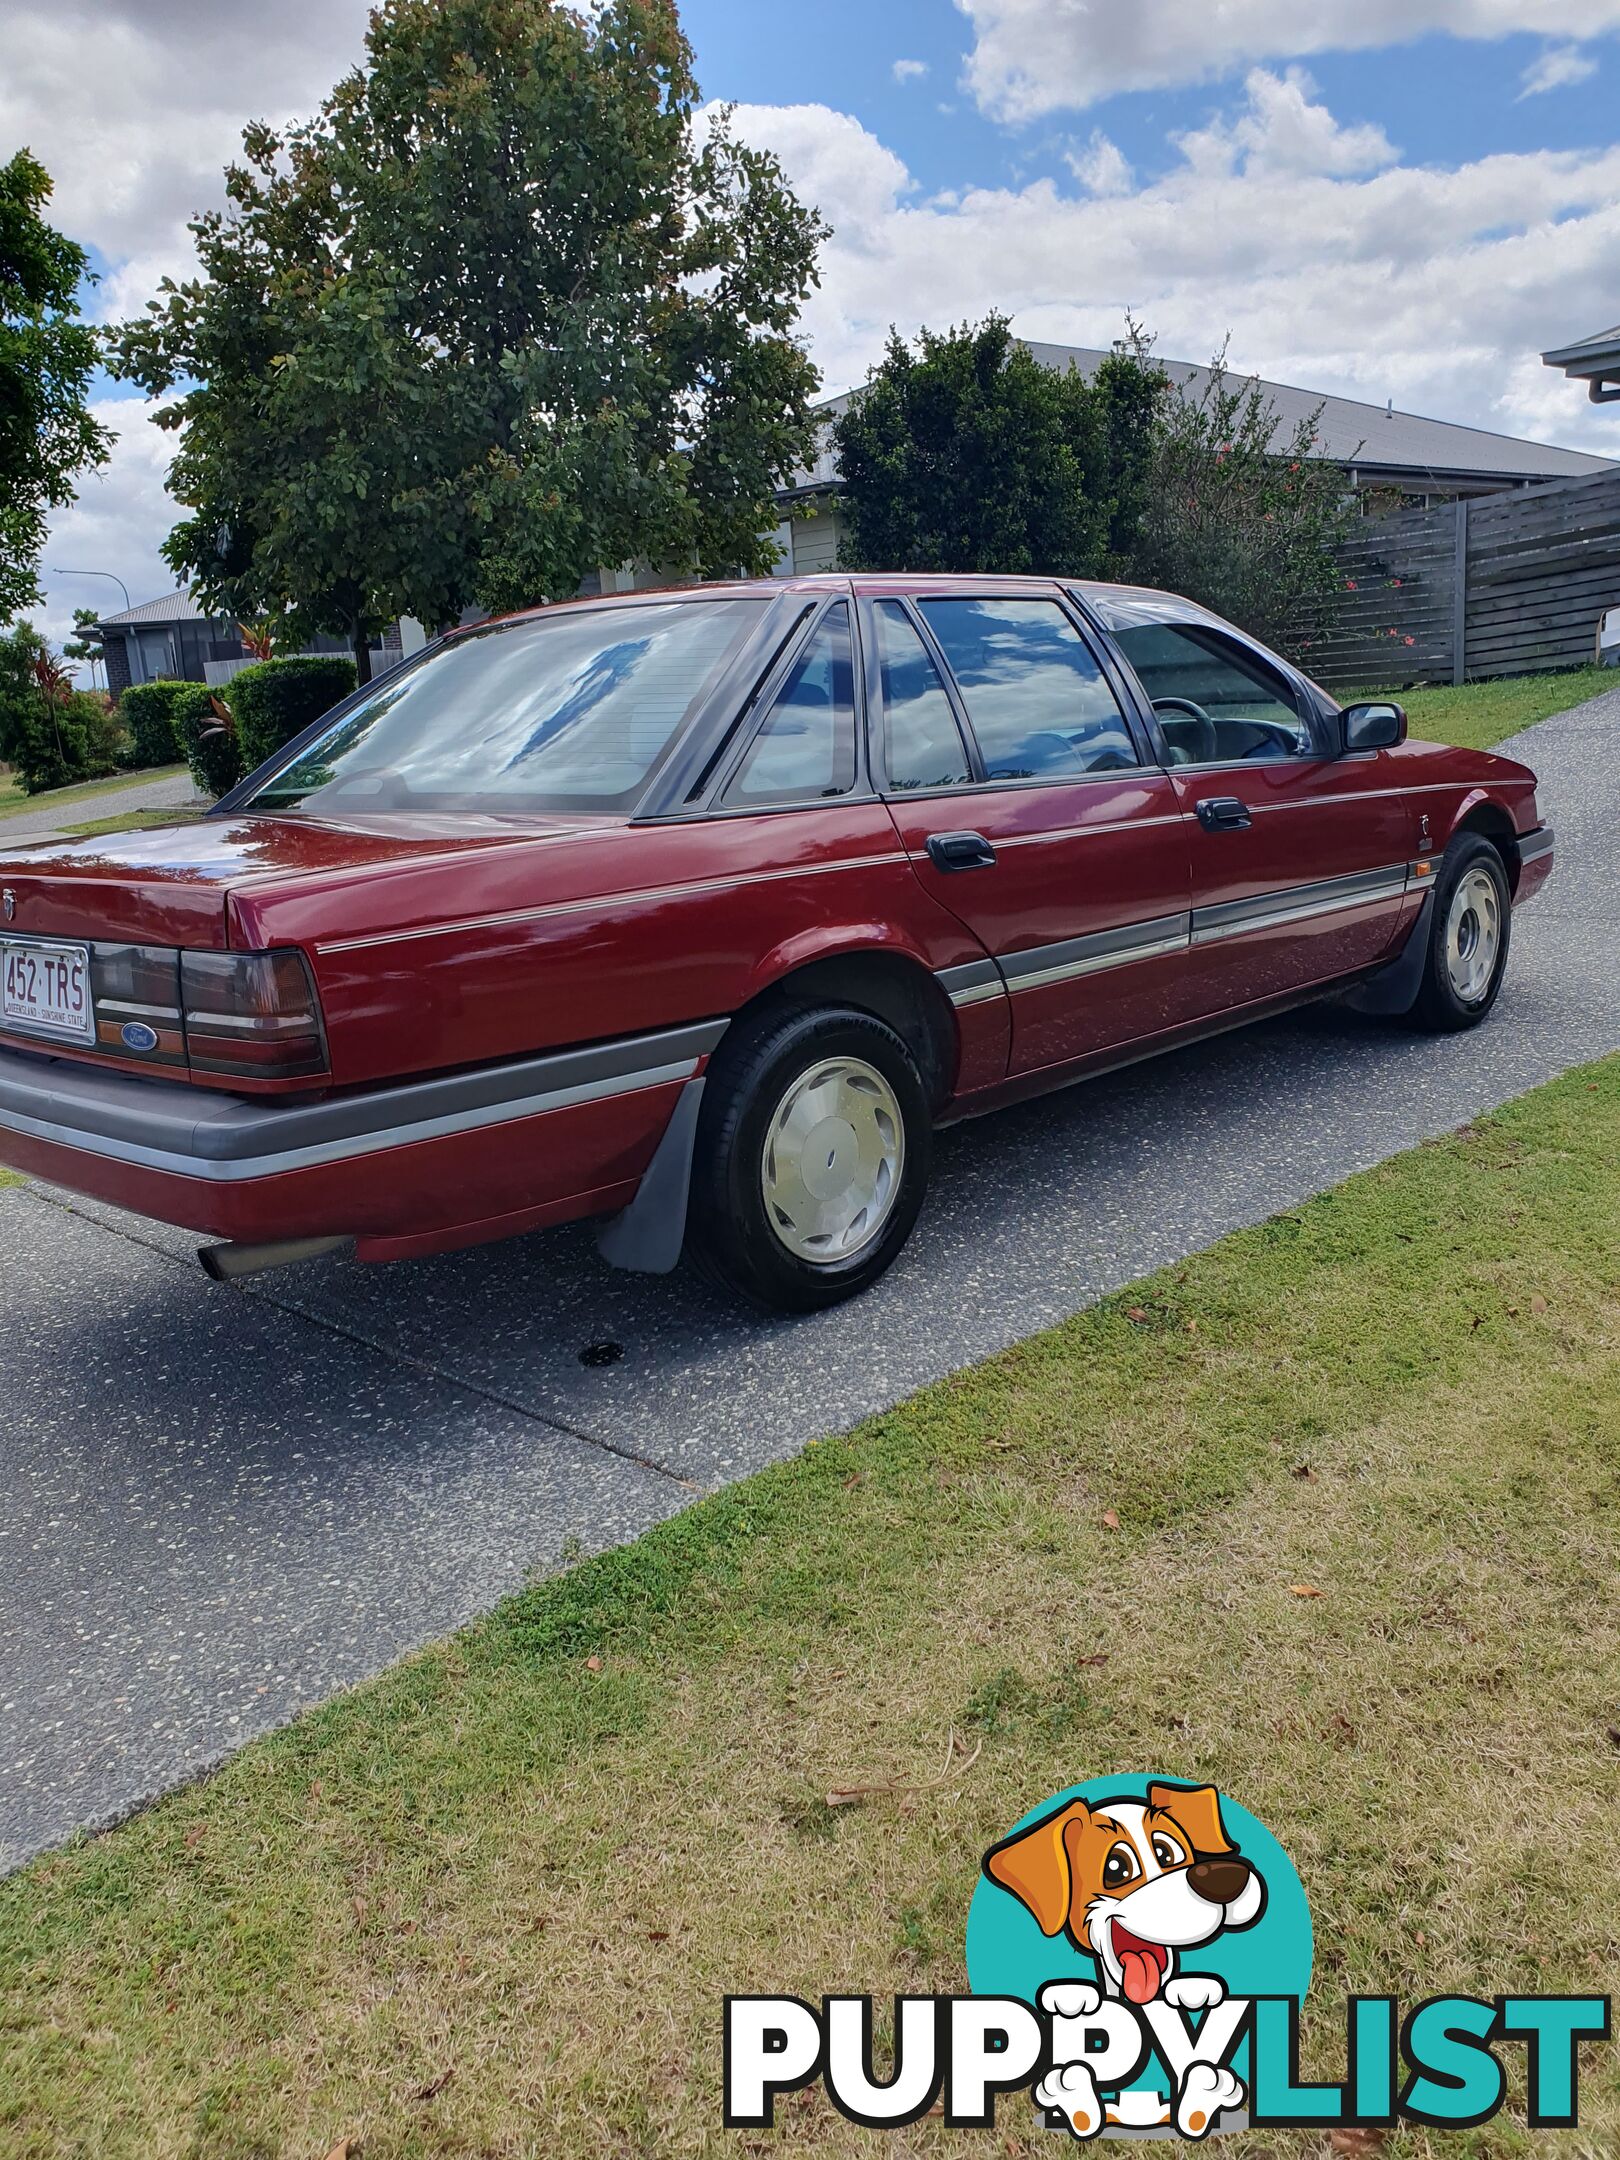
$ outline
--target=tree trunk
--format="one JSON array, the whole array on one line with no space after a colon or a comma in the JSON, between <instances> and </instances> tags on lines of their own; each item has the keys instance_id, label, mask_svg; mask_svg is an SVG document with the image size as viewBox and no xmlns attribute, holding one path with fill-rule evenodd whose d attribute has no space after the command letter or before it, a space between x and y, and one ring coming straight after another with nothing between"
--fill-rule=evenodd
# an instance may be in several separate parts
<instances>
[{"instance_id":1,"label":"tree trunk","mask_svg":"<svg viewBox=\"0 0 1620 2160\"><path fill-rule=\"evenodd\" d=\"M356 622L352 630L351 647L357 670L357 683L363 686L371 681L370 651L368 635L362 623Z\"/></svg>"}]
</instances>

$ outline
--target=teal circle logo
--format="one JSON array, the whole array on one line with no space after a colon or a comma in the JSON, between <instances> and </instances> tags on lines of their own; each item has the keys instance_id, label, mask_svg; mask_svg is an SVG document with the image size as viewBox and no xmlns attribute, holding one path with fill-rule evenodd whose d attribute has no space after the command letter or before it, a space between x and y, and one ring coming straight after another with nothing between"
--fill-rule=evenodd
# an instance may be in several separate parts
<instances>
[{"instance_id":1,"label":"teal circle logo","mask_svg":"<svg viewBox=\"0 0 1620 2160\"><path fill-rule=\"evenodd\" d=\"M1183 2135L1239 2127L1249 2078L1247 2037L1189 2088L1188 2070L1151 2051L1114 2090L1107 2086L1096 2021L1152 2032L1156 2019L1194 2019L1203 2033L1229 1999L1307 1994L1313 1965L1313 1930L1304 1888L1284 1848L1256 1816L1213 1787L1154 1776L1094 1779L1070 1786L1026 1814L985 1855L966 1924L967 1969L973 1994L1014 1997L1053 2017L1056 2036L1068 2018L1087 2057L1065 2063L1059 2038L1052 2071L1035 2089L1049 2121L1088 2137L1102 2129L1180 2129Z\"/></svg>"}]
</instances>

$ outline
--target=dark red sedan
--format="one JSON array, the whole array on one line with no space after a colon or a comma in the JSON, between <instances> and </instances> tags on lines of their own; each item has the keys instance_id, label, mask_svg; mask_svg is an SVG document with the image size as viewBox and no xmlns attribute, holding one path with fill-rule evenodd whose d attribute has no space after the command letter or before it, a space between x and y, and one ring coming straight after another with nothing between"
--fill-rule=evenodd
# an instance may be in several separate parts
<instances>
[{"instance_id":1,"label":"dark red sedan","mask_svg":"<svg viewBox=\"0 0 1620 2160\"><path fill-rule=\"evenodd\" d=\"M350 1239L362 1260L415 1256L592 1215L610 1260L663 1271L686 1249L740 1290L782 1308L825 1306L870 1284L905 1244L925 1194L932 1128L1335 991L1440 1030L1479 1023L1500 988L1513 907L1537 891L1553 861L1531 771L1502 757L1409 741L1398 706L1338 706L1288 664L1201 608L1163 593L1035 579L887 576L743 583L556 606L453 635L348 700L192 826L19 849L0 863L0 1157L43 1178L227 1241L203 1254L212 1273L238 1273Z\"/></svg>"}]
</instances>

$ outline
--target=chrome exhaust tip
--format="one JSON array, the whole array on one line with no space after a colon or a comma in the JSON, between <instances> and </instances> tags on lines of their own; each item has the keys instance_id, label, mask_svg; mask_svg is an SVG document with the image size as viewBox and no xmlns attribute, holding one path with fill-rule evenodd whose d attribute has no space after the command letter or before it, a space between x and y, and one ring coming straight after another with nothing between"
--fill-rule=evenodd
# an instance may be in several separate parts
<instances>
[{"instance_id":1,"label":"chrome exhaust tip","mask_svg":"<svg viewBox=\"0 0 1620 2160\"><path fill-rule=\"evenodd\" d=\"M221 1282L236 1281L278 1268L331 1255L352 1245L353 1237L339 1236L252 1244L225 1242L199 1248L199 1264L211 1279Z\"/></svg>"}]
</instances>

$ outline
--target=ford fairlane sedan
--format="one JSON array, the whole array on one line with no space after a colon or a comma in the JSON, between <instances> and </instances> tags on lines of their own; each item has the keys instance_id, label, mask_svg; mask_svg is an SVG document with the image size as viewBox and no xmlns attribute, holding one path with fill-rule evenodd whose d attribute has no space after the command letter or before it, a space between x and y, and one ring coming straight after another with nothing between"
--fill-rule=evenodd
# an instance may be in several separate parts
<instances>
[{"instance_id":1,"label":"ford fairlane sedan","mask_svg":"<svg viewBox=\"0 0 1620 2160\"><path fill-rule=\"evenodd\" d=\"M733 1288L778 1309L824 1307L871 1284L899 1254L920 1214L934 1128L1330 994L1437 1031L1472 1028L1491 1011L1507 961L1512 914L1548 877L1554 852L1529 769L1499 756L1411 741L1396 704L1338 705L1293 666L1199 606L1163 593L1049 579L891 575L723 584L551 606L452 634L351 697L190 826L16 848L0 859L0 1159L38 1177L209 1236L209 1272L235 1275L346 1244L366 1262L418 1256L591 1216L608 1259L657 1272L687 1252Z\"/></svg>"}]
</instances>

